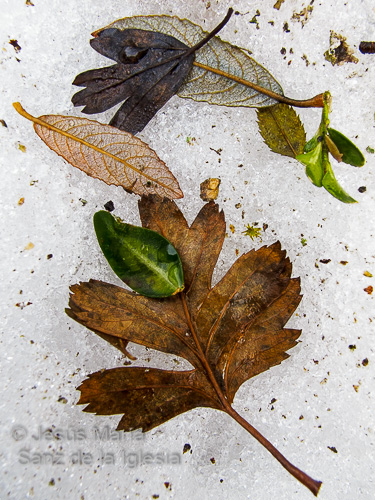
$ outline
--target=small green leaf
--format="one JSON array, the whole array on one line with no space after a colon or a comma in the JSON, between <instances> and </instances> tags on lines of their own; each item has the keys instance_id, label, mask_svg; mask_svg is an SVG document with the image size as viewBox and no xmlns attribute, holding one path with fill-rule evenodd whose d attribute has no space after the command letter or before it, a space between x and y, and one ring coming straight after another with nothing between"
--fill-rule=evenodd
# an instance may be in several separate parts
<instances>
[{"instance_id":1,"label":"small green leaf","mask_svg":"<svg viewBox=\"0 0 375 500\"><path fill-rule=\"evenodd\" d=\"M318 143L319 143L318 139L319 135L319 131L305 144L304 148L304 152L306 153L310 152L317 147Z\"/></svg>"},{"instance_id":2,"label":"small green leaf","mask_svg":"<svg viewBox=\"0 0 375 500\"><path fill-rule=\"evenodd\" d=\"M258 124L260 132L265 142L272 151L276 153L294 158L298 155L303 153L304 147L306 140L306 133L298 115L293 108L285 104L278 104L266 108L258 109Z\"/></svg>"},{"instance_id":3,"label":"small green leaf","mask_svg":"<svg viewBox=\"0 0 375 500\"><path fill-rule=\"evenodd\" d=\"M176 250L168 240L156 232L143 228L134 226L121 222L106 211L100 211L94 214L94 227L100 247L113 270L130 288L139 293L148 297L167 297L175 294L183 290L184 286L182 263Z\"/></svg>"},{"instance_id":4,"label":"small green leaf","mask_svg":"<svg viewBox=\"0 0 375 500\"><path fill-rule=\"evenodd\" d=\"M322 142L318 142L314 149L307 153L296 156L296 159L306 167L306 174L312 183L318 187L321 187L324 174L322 159Z\"/></svg>"},{"instance_id":5,"label":"small green leaf","mask_svg":"<svg viewBox=\"0 0 375 500\"><path fill-rule=\"evenodd\" d=\"M358 167L363 166L365 162L365 158L359 149L345 136L340 132L332 128L328 128L329 137L334 143L342 155L342 162Z\"/></svg>"},{"instance_id":6,"label":"small green leaf","mask_svg":"<svg viewBox=\"0 0 375 500\"><path fill-rule=\"evenodd\" d=\"M328 159L328 154L327 159L323 163L325 173L322 182L323 187L333 196L341 201L345 203L357 203L357 201L350 196L340 185L336 179L334 175L333 171Z\"/></svg>"}]
</instances>

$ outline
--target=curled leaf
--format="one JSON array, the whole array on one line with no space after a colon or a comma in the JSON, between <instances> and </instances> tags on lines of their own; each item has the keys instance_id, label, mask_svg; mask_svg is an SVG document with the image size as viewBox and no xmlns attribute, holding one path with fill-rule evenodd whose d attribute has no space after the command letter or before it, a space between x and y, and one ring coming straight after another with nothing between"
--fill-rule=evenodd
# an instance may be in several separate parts
<instances>
[{"instance_id":1,"label":"curled leaf","mask_svg":"<svg viewBox=\"0 0 375 500\"><path fill-rule=\"evenodd\" d=\"M336 145L332 140L329 135L325 134L324 137L325 142L328 149L330 153L338 163L342 162L342 156L343 156L338 149Z\"/></svg>"},{"instance_id":2,"label":"curled leaf","mask_svg":"<svg viewBox=\"0 0 375 500\"><path fill-rule=\"evenodd\" d=\"M302 154L296 156L296 159L306 167L305 171L307 176L314 185L318 187L322 187L322 182L324 175L322 153L322 142L318 142L315 148L306 153Z\"/></svg>"},{"instance_id":3,"label":"curled leaf","mask_svg":"<svg viewBox=\"0 0 375 500\"><path fill-rule=\"evenodd\" d=\"M119 278L140 294L150 297L168 297L181 291L184 287L183 271L180 258L176 250L170 242L158 233L147 229L134 226L121 222L106 211L99 211L94 216L94 225L99 244L110 265Z\"/></svg>"},{"instance_id":4,"label":"curled leaf","mask_svg":"<svg viewBox=\"0 0 375 500\"><path fill-rule=\"evenodd\" d=\"M322 180L322 184L325 189L333 196L341 201L345 203L357 203L357 201L350 196L341 186L336 179L329 161L328 158L323 162L324 173L325 171L324 176Z\"/></svg>"},{"instance_id":5,"label":"curled leaf","mask_svg":"<svg viewBox=\"0 0 375 500\"><path fill-rule=\"evenodd\" d=\"M295 158L299 154L303 153L303 149L306 141L306 133L298 115L292 107L285 104L278 104L274 106L257 110L259 130L265 142L272 151L279 154Z\"/></svg>"},{"instance_id":6,"label":"curled leaf","mask_svg":"<svg viewBox=\"0 0 375 500\"><path fill-rule=\"evenodd\" d=\"M110 122L110 125L129 132L135 134L141 131L155 114L177 91L183 82L191 68L194 58L194 54L185 55L188 47L172 37L163 34L136 30L127 30L123 32L112 29L101 31L97 38L91 40L91 46L100 53L121 62L113 66L84 72L76 77L72 84L87 87L73 96L72 101L75 106L85 106L82 111L87 114L100 113L125 100ZM181 56L176 60L176 53ZM160 64L161 59L166 62Z\"/></svg>"},{"instance_id":7,"label":"curled leaf","mask_svg":"<svg viewBox=\"0 0 375 500\"><path fill-rule=\"evenodd\" d=\"M41 139L54 151L70 163L92 177L97 178L110 185L122 186L126 190L140 195L147 194L156 194L170 198L182 198L183 194L176 179L164 163L148 145L131 134L98 122L79 117L55 115L46 115L36 118L27 113L19 103L13 103L14 107L20 114L34 123L34 129Z\"/></svg>"},{"instance_id":8,"label":"curled leaf","mask_svg":"<svg viewBox=\"0 0 375 500\"><path fill-rule=\"evenodd\" d=\"M363 155L359 149L345 136L340 132L334 129L328 127L329 138L331 139L337 148L341 156L342 161L353 166L360 167L365 164L365 159Z\"/></svg>"}]
</instances>

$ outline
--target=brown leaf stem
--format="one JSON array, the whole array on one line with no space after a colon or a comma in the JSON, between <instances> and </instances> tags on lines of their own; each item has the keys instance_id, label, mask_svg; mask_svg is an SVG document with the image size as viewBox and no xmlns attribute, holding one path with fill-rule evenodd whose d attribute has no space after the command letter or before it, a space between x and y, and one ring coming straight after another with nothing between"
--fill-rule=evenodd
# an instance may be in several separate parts
<instances>
[{"instance_id":1,"label":"brown leaf stem","mask_svg":"<svg viewBox=\"0 0 375 500\"><path fill-rule=\"evenodd\" d=\"M316 496L318 495L322 482L315 480L292 464L258 431L242 417L229 405L228 406L225 411L246 430L275 457L282 466L292 475L312 492Z\"/></svg>"},{"instance_id":2,"label":"brown leaf stem","mask_svg":"<svg viewBox=\"0 0 375 500\"><path fill-rule=\"evenodd\" d=\"M182 302L187 322L189 327L198 351L200 360L222 404L225 409L229 404L220 388L218 383L213 373L209 364L202 348L194 327L192 323L188 307L187 305L185 293L181 291L180 295Z\"/></svg>"},{"instance_id":3,"label":"brown leaf stem","mask_svg":"<svg viewBox=\"0 0 375 500\"><path fill-rule=\"evenodd\" d=\"M288 104L294 107L301 107L305 108L314 107L323 108L324 104L323 98L323 94L319 94L310 99L304 100L298 100L292 99L272 91L249 81L236 76L225 72L219 69L204 65L195 61L192 64L200 68L214 73L256 90L256 91L276 100L282 103Z\"/></svg>"},{"instance_id":4,"label":"brown leaf stem","mask_svg":"<svg viewBox=\"0 0 375 500\"><path fill-rule=\"evenodd\" d=\"M295 466L284 457L267 439L232 408L222 391L208 362L192 322L187 303L185 293L181 291L180 296L183 306L187 322L199 353L199 357L204 369L218 396L222 404L222 411L226 412L231 417L248 432L273 455L284 468L293 476L305 486L317 497L322 482L315 480Z\"/></svg>"},{"instance_id":5,"label":"brown leaf stem","mask_svg":"<svg viewBox=\"0 0 375 500\"><path fill-rule=\"evenodd\" d=\"M229 8L227 13L224 19L203 39L195 45L189 49L185 55L184 56L188 55L198 50L210 41L227 23L231 17L233 13L233 8Z\"/></svg>"}]
</instances>

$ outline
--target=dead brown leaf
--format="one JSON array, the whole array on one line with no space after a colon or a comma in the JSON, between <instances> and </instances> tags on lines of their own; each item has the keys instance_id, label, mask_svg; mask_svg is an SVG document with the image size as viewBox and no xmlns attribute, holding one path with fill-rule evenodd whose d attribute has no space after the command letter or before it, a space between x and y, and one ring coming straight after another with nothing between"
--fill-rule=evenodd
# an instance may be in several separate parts
<instances>
[{"instance_id":1,"label":"dead brown leaf","mask_svg":"<svg viewBox=\"0 0 375 500\"><path fill-rule=\"evenodd\" d=\"M166 165L148 145L128 132L121 131L114 127L80 117L56 115L44 115L37 118L26 112L19 103L13 103L14 108L23 116L34 123L34 130L44 142L54 151L68 162L88 175L101 180L110 185L122 186L126 191L141 195L148 194L156 194L170 198L182 198L183 194L176 179Z\"/></svg>"},{"instance_id":2,"label":"dead brown leaf","mask_svg":"<svg viewBox=\"0 0 375 500\"><path fill-rule=\"evenodd\" d=\"M85 411L103 415L123 414L117 429L127 431L138 428L147 431L186 411L196 407L210 407L227 413L264 445L286 469L317 495L321 483L314 480L288 462L270 443L232 408L231 404L238 389L246 380L280 363L289 356L286 352L296 344L301 331L284 327L301 300L299 279L291 279L292 266L279 242L246 253L236 261L219 283L212 287L211 279L225 236L224 216L213 201L204 205L190 228L181 212L173 201L155 196L141 198L139 208L143 226L158 232L168 239L180 254L185 276L185 290L178 295L161 300L143 297L113 285L93 280L73 286L67 313L74 319L103 337L117 348L120 340L125 343L120 348L121 352L128 341L167 353L182 357L192 365L192 369L181 371L164 370L142 367L124 367L96 372L80 385L81 397L78 404L86 404Z\"/></svg>"}]
</instances>

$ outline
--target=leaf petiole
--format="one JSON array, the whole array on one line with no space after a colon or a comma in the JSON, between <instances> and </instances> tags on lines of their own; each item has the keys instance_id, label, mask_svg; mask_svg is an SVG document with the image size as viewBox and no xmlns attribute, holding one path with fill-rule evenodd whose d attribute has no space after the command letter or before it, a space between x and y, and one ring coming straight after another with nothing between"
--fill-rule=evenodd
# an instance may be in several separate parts
<instances>
[{"instance_id":1,"label":"leaf petiole","mask_svg":"<svg viewBox=\"0 0 375 500\"><path fill-rule=\"evenodd\" d=\"M187 303L185 292L181 292L180 296L183 306L187 322L198 351L200 360L209 380L214 388L222 405L222 410L232 418L248 432L273 455L284 468L292 475L312 492L316 496L318 495L322 482L314 479L299 469L290 462L256 429L234 410L226 398L217 381L203 350L191 319Z\"/></svg>"}]
</instances>

